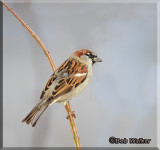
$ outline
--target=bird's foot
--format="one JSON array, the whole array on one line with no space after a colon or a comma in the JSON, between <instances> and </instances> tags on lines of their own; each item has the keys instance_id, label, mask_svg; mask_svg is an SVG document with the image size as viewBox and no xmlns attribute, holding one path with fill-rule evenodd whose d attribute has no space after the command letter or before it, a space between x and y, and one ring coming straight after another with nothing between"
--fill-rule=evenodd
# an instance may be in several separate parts
<instances>
[{"instance_id":1,"label":"bird's foot","mask_svg":"<svg viewBox=\"0 0 160 150\"><path fill-rule=\"evenodd\" d=\"M70 115L71 116L75 118L76 118L76 116L74 112L76 111L69 111L69 113L67 117L65 118L68 119L69 119Z\"/></svg>"}]
</instances>

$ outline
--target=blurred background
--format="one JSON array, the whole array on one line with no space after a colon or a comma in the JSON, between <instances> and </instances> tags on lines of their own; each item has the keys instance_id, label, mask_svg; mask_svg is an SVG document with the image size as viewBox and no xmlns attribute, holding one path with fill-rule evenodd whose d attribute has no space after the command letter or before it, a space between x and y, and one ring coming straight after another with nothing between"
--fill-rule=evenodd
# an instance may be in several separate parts
<instances>
[{"instance_id":1,"label":"blurred background","mask_svg":"<svg viewBox=\"0 0 160 150\"><path fill-rule=\"evenodd\" d=\"M93 78L91 82L83 92L71 101L71 106L77 116L76 121L81 143L83 147L126 147L135 146L139 147L147 145L111 145L108 140L110 136L114 136L118 138L143 138L152 139L151 144L146 146L156 147L156 113L157 107L156 94L156 85L157 53L156 40L157 36L156 32L156 4L129 4L125 3L105 4L55 4L51 3L41 4L10 4L9 5L35 32L43 42L50 53L57 67L63 62L76 50L86 48L93 50L104 62L95 64ZM48 108L40 119L35 128L20 122L30 111L38 101L44 86L52 73L52 71L47 59L43 52L36 42L6 8L3 8L3 147L73 147L74 145L69 123L66 117L67 115L63 104L55 104Z\"/></svg>"}]
</instances>

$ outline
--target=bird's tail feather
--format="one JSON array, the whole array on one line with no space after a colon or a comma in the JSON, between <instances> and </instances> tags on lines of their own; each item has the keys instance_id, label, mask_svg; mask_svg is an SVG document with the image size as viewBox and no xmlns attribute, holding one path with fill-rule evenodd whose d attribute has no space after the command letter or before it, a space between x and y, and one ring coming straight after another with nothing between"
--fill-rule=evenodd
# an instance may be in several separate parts
<instances>
[{"instance_id":1,"label":"bird's tail feather","mask_svg":"<svg viewBox=\"0 0 160 150\"><path fill-rule=\"evenodd\" d=\"M42 109L41 113L40 111L38 115L37 113L37 116L35 116L31 123L32 125L32 127L34 127L39 119L40 117L49 105L48 105L43 108Z\"/></svg>"},{"instance_id":2,"label":"bird's tail feather","mask_svg":"<svg viewBox=\"0 0 160 150\"><path fill-rule=\"evenodd\" d=\"M22 122L26 122L26 124L27 124L31 123L32 125L32 127L34 127L42 114L46 109L48 106L48 105L42 108L37 107L39 106L35 106L31 111L22 121Z\"/></svg>"}]
</instances>

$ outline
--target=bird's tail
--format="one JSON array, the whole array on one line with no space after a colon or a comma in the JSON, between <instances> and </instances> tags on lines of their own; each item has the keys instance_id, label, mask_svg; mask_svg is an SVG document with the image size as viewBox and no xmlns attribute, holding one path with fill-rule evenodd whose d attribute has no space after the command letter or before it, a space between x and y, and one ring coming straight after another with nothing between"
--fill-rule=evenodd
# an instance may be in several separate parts
<instances>
[{"instance_id":1,"label":"bird's tail","mask_svg":"<svg viewBox=\"0 0 160 150\"><path fill-rule=\"evenodd\" d=\"M46 109L48 106L48 105L42 108L37 107L39 106L35 106L31 111L22 121L22 122L26 122L26 124L30 124L31 122L32 126L33 127L34 127L42 114Z\"/></svg>"}]
</instances>

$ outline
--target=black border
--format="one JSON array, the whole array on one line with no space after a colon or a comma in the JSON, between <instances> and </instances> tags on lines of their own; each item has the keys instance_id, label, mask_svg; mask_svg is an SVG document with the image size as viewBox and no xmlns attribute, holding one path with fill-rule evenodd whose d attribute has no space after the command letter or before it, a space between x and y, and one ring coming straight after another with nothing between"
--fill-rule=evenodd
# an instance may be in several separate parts
<instances>
[{"instance_id":1,"label":"black border","mask_svg":"<svg viewBox=\"0 0 160 150\"><path fill-rule=\"evenodd\" d=\"M1 73L0 74L0 84L1 82L0 91L0 121L1 119L0 126L0 148L4 147L3 146L3 5L1 1L0 4L0 65L1 63L0 69Z\"/></svg>"},{"instance_id":2,"label":"black border","mask_svg":"<svg viewBox=\"0 0 160 150\"><path fill-rule=\"evenodd\" d=\"M120 147L122 148L116 147L117 148L113 147L83 147L80 149L85 150L100 150L98 149L103 150L158 150L158 148L154 147ZM10 149L15 150L22 150L20 149L27 150L75 150L75 147L27 147L29 148L23 147L6 147L2 149L5 150L12 150Z\"/></svg>"}]
</instances>

